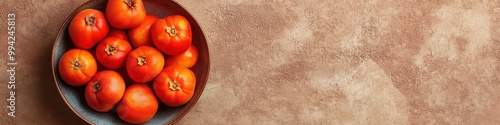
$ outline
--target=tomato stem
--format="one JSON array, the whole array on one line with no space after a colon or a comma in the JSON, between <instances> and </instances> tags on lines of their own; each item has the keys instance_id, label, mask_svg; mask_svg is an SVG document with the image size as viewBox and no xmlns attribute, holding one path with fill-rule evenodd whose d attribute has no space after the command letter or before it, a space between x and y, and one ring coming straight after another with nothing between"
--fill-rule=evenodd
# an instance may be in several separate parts
<instances>
[{"instance_id":1,"label":"tomato stem","mask_svg":"<svg viewBox=\"0 0 500 125\"><path fill-rule=\"evenodd\" d=\"M82 66L79 60L75 59L76 60L72 60L70 61L71 67L72 68L75 70L80 70Z\"/></svg>"},{"instance_id":2,"label":"tomato stem","mask_svg":"<svg viewBox=\"0 0 500 125\"><path fill-rule=\"evenodd\" d=\"M138 65L143 66L145 63L146 65L146 57L142 56L141 55L138 59L137 57L138 63Z\"/></svg>"},{"instance_id":3,"label":"tomato stem","mask_svg":"<svg viewBox=\"0 0 500 125\"><path fill-rule=\"evenodd\" d=\"M180 84L176 81L174 81L176 80L172 81L169 79L168 78L169 88L174 91L179 90L181 90Z\"/></svg>"},{"instance_id":4,"label":"tomato stem","mask_svg":"<svg viewBox=\"0 0 500 125\"><path fill-rule=\"evenodd\" d=\"M95 17L93 16L86 16L85 18L86 24L91 26L95 26L96 20L95 22Z\"/></svg>"},{"instance_id":5,"label":"tomato stem","mask_svg":"<svg viewBox=\"0 0 500 125\"><path fill-rule=\"evenodd\" d=\"M115 47L110 45L106 45L105 51L106 51L108 55L114 55L116 52L116 48Z\"/></svg>"},{"instance_id":6,"label":"tomato stem","mask_svg":"<svg viewBox=\"0 0 500 125\"><path fill-rule=\"evenodd\" d=\"M169 35L173 37L173 35L174 37L177 33L176 29L174 25L173 25L170 27L167 26L165 29L166 32L170 34Z\"/></svg>"},{"instance_id":7,"label":"tomato stem","mask_svg":"<svg viewBox=\"0 0 500 125\"><path fill-rule=\"evenodd\" d=\"M92 86L93 86L93 92L95 93L101 90L101 87L99 82L95 82Z\"/></svg>"},{"instance_id":8,"label":"tomato stem","mask_svg":"<svg viewBox=\"0 0 500 125\"><path fill-rule=\"evenodd\" d=\"M125 2L130 8L134 8L135 6L135 0L125 0Z\"/></svg>"}]
</instances>

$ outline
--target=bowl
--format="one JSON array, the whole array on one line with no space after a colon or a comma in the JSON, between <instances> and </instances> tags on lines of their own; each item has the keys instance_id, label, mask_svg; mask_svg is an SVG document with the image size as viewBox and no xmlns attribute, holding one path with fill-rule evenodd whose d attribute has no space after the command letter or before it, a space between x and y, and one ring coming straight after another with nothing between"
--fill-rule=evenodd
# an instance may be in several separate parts
<instances>
[{"instance_id":1,"label":"bowl","mask_svg":"<svg viewBox=\"0 0 500 125\"><path fill-rule=\"evenodd\" d=\"M161 18L174 14L180 14L187 18L191 25L193 39L192 44L198 49L199 55L196 65L191 70L195 73L197 81L194 94L191 100L182 106L173 108L167 106L160 101L158 110L154 117L150 121L144 124L173 124L182 118L195 104L201 95L205 87L208 76L210 66L209 63L209 53L206 40L202 30L197 22L192 15L176 2L169 0L143 0L147 14L153 14ZM77 13L84 9L91 8L105 12L107 0L90 0L74 10L61 26L58 32L53 46L52 57L52 72L58 90L63 99L73 112L85 121L91 124L129 124L119 118L115 109L107 113L98 112L90 108L86 103L84 93L85 86L78 87L70 86L63 81L58 72L58 64L60 59L65 52L75 47L71 41L68 32L68 27L71 20Z\"/></svg>"}]
</instances>

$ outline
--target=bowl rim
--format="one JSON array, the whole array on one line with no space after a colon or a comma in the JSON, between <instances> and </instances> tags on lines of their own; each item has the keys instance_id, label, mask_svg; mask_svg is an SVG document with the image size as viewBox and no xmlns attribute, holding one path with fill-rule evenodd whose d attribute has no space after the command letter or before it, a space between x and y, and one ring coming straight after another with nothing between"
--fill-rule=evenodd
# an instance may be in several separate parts
<instances>
[{"instance_id":1,"label":"bowl rim","mask_svg":"<svg viewBox=\"0 0 500 125\"><path fill-rule=\"evenodd\" d=\"M72 17L73 17L80 11L76 11L83 9L84 6L92 3L98 1L96 0L88 0L87 2L83 3L73 10L66 18L59 28L53 44L52 50L51 61L52 66L51 67L52 71L52 75L58 91L61 96L60 96L64 101L69 108L79 117L86 122L90 124L95 124L95 123L85 117L79 112L76 111L72 105L68 101L65 97L62 91L58 81L58 76L56 76L56 72L59 72L54 70L58 67L54 64L59 60L54 60L55 58L56 47L58 40L61 36L61 32L65 32L64 27L66 25L71 21ZM172 2L176 4L182 8L188 15L188 16L194 20L196 25L199 27L200 33L201 33L203 37L200 37L206 42L207 50L206 48L207 54L206 62L208 63L206 67L206 76L205 78L201 78L200 81L202 81L206 84L201 84L199 92L201 94L194 95L191 99L179 113L178 115L168 122L163 124L173 124L177 122L185 116L195 105L203 93L204 90L209 77L211 65L210 62L210 56L209 46L203 31L203 29L199 24L195 17L187 10L186 11L185 7L178 3L177 1L173 0L166 0Z\"/></svg>"},{"instance_id":2,"label":"bowl rim","mask_svg":"<svg viewBox=\"0 0 500 125\"><path fill-rule=\"evenodd\" d=\"M55 83L59 93L66 104L75 114L86 122L90 124L95 124L90 121L90 120L83 116L73 108L73 107L64 96L64 95L61 90L61 88L58 83L58 79L56 75L56 71L54 70L58 67L54 64L57 62L54 62L55 56L56 47L58 40L61 36L61 32L65 32L64 27L64 25L68 24L71 19L77 14L77 10L78 10L82 9L84 5L91 4L89 3L96 1L94 0L90 0L82 4L72 11L71 14L68 15L65 20L61 25L58 30L57 34L55 38L52 50L52 56L51 60L52 68L52 75L54 79L54 83Z\"/></svg>"},{"instance_id":3,"label":"bowl rim","mask_svg":"<svg viewBox=\"0 0 500 125\"><path fill-rule=\"evenodd\" d=\"M186 104L185 103L186 108L183 108L177 116L172 120L168 123L165 124L173 124L177 122L185 116L195 105L203 93L203 92L208 81L209 76L210 72L211 63L210 62L210 53L209 48L210 48L202 27L199 24L197 20L191 13L189 10L185 9L185 7L174 0L169 0L167 1L171 1L182 8L187 13L189 17L187 17L188 19L191 18L195 21L194 24L195 24L198 26L202 37L200 38L204 39L207 49L206 48L207 54L206 52L207 56L206 62L207 61L206 73L206 77L200 80L204 82L204 84L201 84L199 92L201 94L194 94L190 101ZM194 23L189 22L192 24Z\"/></svg>"}]
</instances>

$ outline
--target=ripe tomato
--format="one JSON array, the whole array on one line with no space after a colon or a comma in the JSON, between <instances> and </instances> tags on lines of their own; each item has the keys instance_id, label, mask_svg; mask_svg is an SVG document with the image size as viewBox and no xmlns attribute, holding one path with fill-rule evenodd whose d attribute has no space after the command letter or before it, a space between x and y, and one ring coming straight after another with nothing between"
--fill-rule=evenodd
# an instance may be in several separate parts
<instances>
[{"instance_id":1,"label":"ripe tomato","mask_svg":"<svg viewBox=\"0 0 500 125\"><path fill-rule=\"evenodd\" d=\"M126 68L127 72L132 80L136 82L145 83L150 81L154 79L161 71L164 66L164 58L161 52L154 48L149 46L142 46L138 48L129 53L126 64Z\"/></svg>"},{"instance_id":2,"label":"ripe tomato","mask_svg":"<svg viewBox=\"0 0 500 125\"><path fill-rule=\"evenodd\" d=\"M116 37L121 38L127 41L128 41L128 39L127 32L123 29L118 29L111 27L106 37Z\"/></svg>"},{"instance_id":3,"label":"ripe tomato","mask_svg":"<svg viewBox=\"0 0 500 125\"><path fill-rule=\"evenodd\" d=\"M109 30L109 27L105 16L101 11L93 9L85 9L78 13L71 21L68 28L69 35L76 47L87 50L91 49L93 47L105 37Z\"/></svg>"},{"instance_id":4,"label":"ripe tomato","mask_svg":"<svg viewBox=\"0 0 500 125\"><path fill-rule=\"evenodd\" d=\"M111 26L115 27L119 29L126 29L135 27L141 24L145 18L146 14L146 11L143 3L142 0L110 0L107 2L106 11L106 16Z\"/></svg>"},{"instance_id":5,"label":"ripe tomato","mask_svg":"<svg viewBox=\"0 0 500 125\"><path fill-rule=\"evenodd\" d=\"M68 84L74 86L80 86L84 85L96 74L97 70L97 64L94 57L93 57L91 53L86 50L78 49L71 49L64 54L59 61L58 68L59 73L63 80L64 81Z\"/></svg>"},{"instance_id":6,"label":"ripe tomato","mask_svg":"<svg viewBox=\"0 0 500 125\"><path fill-rule=\"evenodd\" d=\"M101 42L100 42L96 48L96 57L99 63L105 67L109 69L114 69L114 70L122 68L125 64L128 54L132 51L132 47L131 46L127 41L117 37L107 37Z\"/></svg>"},{"instance_id":7,"label":"ripe tomato","mask_svg":"<svg viewBox=\"0 0 500 125\"><path fill-rule=\"evenodd\" d=\"M173 107L177 107L186 104L190 100L193 95L195 90L196 82L195 74L189 69L177 66L168 66L158 75L153 84L153 88L156 94L161 101L168 106Z\"/></svg>"},{"instance_id":8,"label":"ripe tomato","mask_svg":"<svg viewBox=\"0 0 500 125\"><path fill-rule=\"evenodd\" d=\"M198 56L198 52L195 46L193 45L191 45L188 49L188 50L183 53L179 55L173 56L165 56L165 66L177 65L183 67L188 68L192 68L196 63Z\"/></svg>"},{"instance_id":9,"label":"ripe tomato","mask_svg":"<svg viewBox=\"0 0 500 125\"><path fill-rule=\"evenodd\" d=\"M192 33L190 25L187 19L180 15L172 15L166 17L162 19L158 19L151 27L151 33L152 39L154 44L159 50L168 55L178 55L184 52L188 49L191 44L192 40Z\"/></svg>"},{"instance_id":10,"label":"ripe tomato","mask_svg":"<svg viewBox=\"0 0 500 125\"><path fill-rule=\"evenodd\" d=\"M135 124L139 124L144 123L150 120L156 113L158 109L158 102L154 94L151 89L147 86L143 84L133 84L126 89L123 98L116 106L116 108L119 118L127 122Z\"/></svg>"},{"instance_id":11,"label":"ripe tomato","mask_svg":"<svg viewBox=\"0 0 500 125\"><path fill-rule=\"evenodd\" d=\"M105 70L97 73L88 83L85 90L85 98L88 105L93 109L100 112L107 112L111 110L122 98L124 94L125 90L125 83L123 79L116 71L110 70Z\"/></svg>"},{"instance_id":12,"label":"ripe tomato","mask_svg":"<svg viewBox=\"0 0 500 125\"><path fill-rule=\"evenodd\" d=\"M147 14L144 21L138 26L130 29L128 30L128 34L131 40L132 46L135 48L137 48L141 46L154 46L152 41L151 38L150 28L153 23L158 19L158 17L154 15Z\"/></svg>"}]
</instances>

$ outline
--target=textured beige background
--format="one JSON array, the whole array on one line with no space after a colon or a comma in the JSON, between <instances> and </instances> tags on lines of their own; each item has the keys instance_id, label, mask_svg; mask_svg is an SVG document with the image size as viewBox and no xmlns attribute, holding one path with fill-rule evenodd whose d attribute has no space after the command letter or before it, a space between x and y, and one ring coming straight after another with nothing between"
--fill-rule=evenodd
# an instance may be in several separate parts
<instances>
[{"instance_id":1,"label":"textured beige background","mask_svg":"<svg viewBox=\"0 0 500 125\"><path fill-rule=\"evenodd\" d=\"M446 124L500 124L500 34L500 1L492 0L445 0L438 2L430 0L408 0L404 1L382 0L355 0L351 1L329 0L302 1L296 0L176 0L193 14L204 30L209 44L212 65L209 79L205 91L196 105L178 124ZM6 13L15 12L17 16L17 52L19 60L17 91L17 117L13 119L6 117L5 101L1 103L1 122L18 123L56 124L83 123L81 119L72 113L62 100L55 87L50 68L51 47L59 27L72 10L86 1L46 0L31 1L25 0L2 0L0 12L1 22L0 76L2 101L6 96L6 51Z\"/></svg>"}]
</instances>

